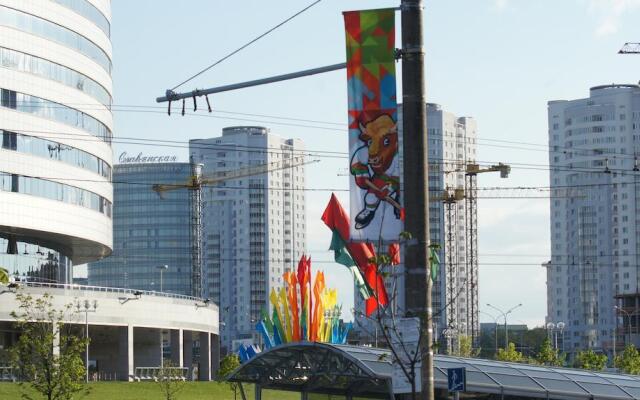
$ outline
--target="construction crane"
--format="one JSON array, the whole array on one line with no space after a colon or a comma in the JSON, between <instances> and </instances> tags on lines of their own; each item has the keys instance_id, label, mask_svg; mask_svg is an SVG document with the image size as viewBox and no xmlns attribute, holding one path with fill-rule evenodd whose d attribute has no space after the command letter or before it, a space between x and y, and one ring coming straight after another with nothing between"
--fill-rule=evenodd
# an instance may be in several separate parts
<instances>
[{"instance_id":1,"label":"construction crane","mask_svg":"<svg viewBox=\"0 0 640 400\"><path fill-rule=\"evenodd\" d=\"M624 44L624 46L619 50L618 54L640 54L640 43L636 42L628 42Z\"/></svg>"},{"instance_id":2,"label":"construction crane","mask_svg":"<svg viewBox=\"0 0 640 400\"><path fill-rule=\"evenodd\" d=\"M501 163L487 167L481 167L475 163L467 163L465 171L465 187L467 234L466 235L466 264L469 277L467 281L468 294L467 299L468 303L470 298L470 307L467 307L468 316L467 321L470 321L471 329L472 346L477 347L477 342L478 336L476 314L478 311L478 296L476 295L477 283L478 261L477 208L477 174L499 172L501 178L507 178L512 168L508 165Z\"/></svg>"},{"instance_id":3,"label":"construction crane","mask_svg":"<svg viewBox=\"0 0 640 400\"><path fill-rule=\"evenodd\" d=\"M192 293L194 297L202 298L202 228L201 224L202 214L202 186L213 186L226 181L269 173L280 170L297 167L308 164L319 162L319 160L307 160L303 154L259 165L233 170L215 172L215 176L202 176L202 170L203 164L198 164L190 157L191 172L187 182L172 184L154 184L152 188L162 200L166 192L177 190L189 190L190 196L190 237L192 260Z\"/></svg>"}]
</instances>

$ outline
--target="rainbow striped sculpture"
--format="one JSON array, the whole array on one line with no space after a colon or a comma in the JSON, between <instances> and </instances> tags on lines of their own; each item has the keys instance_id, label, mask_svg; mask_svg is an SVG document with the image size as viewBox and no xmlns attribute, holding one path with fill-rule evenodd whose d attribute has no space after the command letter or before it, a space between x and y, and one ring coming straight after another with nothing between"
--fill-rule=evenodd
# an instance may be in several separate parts
<instances>
[{"instance_id":1,"label":"rainbow striped sculpture","mask_svg":"<svg viewBox=\"0 0 640 400\"><path fill-rule=\"evenodd\" d=\"M325 277L322 271L316 272L315 279L311 280L311 260L303 255L298 264L297 273L286 271L283 276L286 285L278 290L272 288L270 295L270 302L273 310L271 316L264 310L256 328L262 336L266 349L280 344L303 341L312 341L339 344L345 344L348 333L352 326L351 322L345 323L340 320L342 306L337 304L337 290L325 288Z\"/></svg>"}]
</instances>

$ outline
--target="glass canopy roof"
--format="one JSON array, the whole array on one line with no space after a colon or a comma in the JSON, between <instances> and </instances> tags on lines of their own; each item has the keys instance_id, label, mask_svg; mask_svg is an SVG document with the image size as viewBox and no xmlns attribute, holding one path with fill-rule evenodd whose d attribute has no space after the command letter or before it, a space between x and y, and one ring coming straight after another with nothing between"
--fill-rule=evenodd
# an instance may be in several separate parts
<instances>
[{"instance_id":1,"label":"glass canopy roof","mask_svg":"<svg viewBox=\"0 0 640 400\"><path fill-rule=\"evenodd\" d=\"M469 359L447 356L437 355L435 359L435 380L437 388L447 389L447 368L466 367L467 391L474 392L490 393L546 399L565 399L569 400L590 399L607 400L640 399L640 377L627 375L563 368L539 366L515 363L509 363L479 359Z\"/></svg>"},{"instance_id":2,"label":"glass canopy roof","mask_svg":"<svg viewBox=\"0 0 640 400\"><path fill-rule=\"evenodd\" d=\"M350 395L356 397L389 398L391 393L392 357L388 350L365 347L303 342L279 346L261 353L234 371L228 379L232 381L258 384L264 389L290 390L299 392ZM620 374L502 362L480 359L470 359L440 355L435 355L435 388L447 391L447 368L466 367L467 392L482 393L543 399L566 400L623 400L640 399L640 377Z\"/></svg>"}]
</instances>

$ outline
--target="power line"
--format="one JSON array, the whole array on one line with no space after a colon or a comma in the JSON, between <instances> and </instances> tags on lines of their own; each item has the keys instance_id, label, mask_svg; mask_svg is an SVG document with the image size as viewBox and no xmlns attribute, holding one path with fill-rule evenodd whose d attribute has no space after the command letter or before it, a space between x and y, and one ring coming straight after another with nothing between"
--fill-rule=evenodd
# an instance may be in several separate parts
<instances>
[{"instance_id":1,"label":"power line","mask_svg":"<svg viewBox=\"0 0 640 400\"><path fill-rule=\"evenodd\" d=\"M307 6L270 29L251 40L237 49L226 55L192 76L172 88L171 91L173 91L179 87L190 81L219 64L256 42L303 13L314 6L323 0L316 0L316 1Z\"/></svg>"}]
</instances>

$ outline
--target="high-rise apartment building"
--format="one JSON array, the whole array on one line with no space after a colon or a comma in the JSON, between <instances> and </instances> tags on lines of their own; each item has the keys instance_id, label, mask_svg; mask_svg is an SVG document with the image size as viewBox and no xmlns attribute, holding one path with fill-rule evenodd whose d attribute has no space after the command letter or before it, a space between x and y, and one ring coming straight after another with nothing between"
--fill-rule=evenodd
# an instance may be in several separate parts
<instances>
[{"instance_id":1,"label":"high-rise apartment building","mask_svg":"<svg viewBox=\"0 0 640 400\"><path fill-rule=\"evenodd\" d=\"M637 158L640 153L640 87L636 85L605 85L591 88L589 98L567 101L549 101L548 106L550 181L552 190L550 230L551 236L551 261L543 265L547 268L548 301L547 322L564 322L564 349L569 352L590 348L613 353L614 338L620 344L638 337L633 334L637 319L631 315L638 313L640 234L638 215L638 167Z\"/></svg>"},{"instance_id":2,"label":"high-rise apartment building","mask_svg":"<svg viewBox=\"0 0 640 400\"><path fill-rule=\"evenodd\" d=\"M266 174L250 176L223 182L215 186L206 186L203 190L203 216L202 221L204 266L203 270L204 294L220 306L222 327L222 346L230 350L234 340L260 340L255 332L255 325L263 309L269 310L269 295L271 288L283 286L282 276L285 271L294 269L306 246L305 203L305 166L295 166L275 170ZM304 149L302 141L295 139L283 139L270 133L265 127L230 127L223 129L222 136L209 139L190 140L190 153L196 163L203 164L203 176L214 176L226 171L238 170L281 161L286 165L288 159L300 156Z\"/></svg>"},{"instance_id":3,"label":"high-rise apartment building","mask_svg":"<svg viewBox=\"0 0 640 400\"><path fill-rule=\"evenodd\" d=\"M113 253L109 258L88 265L89 285L126 288L173 293L192 296L192 254L190 222L191 218L190 192L185 188L163 192L162 197L152 190L152 185L159 184L169 185L186 183L191 175L191 167L189 163L168 162L130 163L115 165L113 171L114 191L113 221L114 241Z\"/></svg>"},{"instance_id":4,"label":"high-rise apartment building","mask_svg":"<svg viewBox=\"0 0 640 400\"><path fill-rule=\"evenodd\" d=\"M110 254L112 246L112 225L111 216L112 198L111 173L112 157L111 142L113 126L111 108L112 97L110 23L110 2L105 0L87 1L34 1L0 0L0 264L13 275L43 282L72 283L72 265L100 259Z\"/></svg>"},{"instance_id":5,"label":"high-rise apartment building","mask_svg":"<svg viewBox=\"0 0 640 400\"><path fill-rule=\"evenodd\" d=\"M431 196L439 199L430 202L429 214L430 237L432 242L440 245L439 254L441 265L438 277L433 287L433 310L438 316L434 321L434 330L440 338L450 334L453 346L458 335L472 336L472 325L478 333L479 326L477 300L478 296L478 285L471 286L470 275L472 268L476 279L478 275L477 266L468 265L467 227L470 216L468 212L467 202L463 200L447 203L442 200L445 190L452 194L455 189L465 189L465 167L467 163L475 163L476 151L477 125L472 117L458 117L444 110L439 104L427 103L427 112L429 163L429 190ZM404 308L404 275L402 266L393 268L397 279L388 279L388 291L394 291L393 296L401 316ZM365 327L362 334L375 332L362 317L358 317L358 323ZM359 295L355 293L356 308L360 310L365 309ZM398 116L400 131L402 133L402 108ZM472 307L472 301L476 301L476 306ZM402 148L400 144L400 154L402 159Z\"/></svg>"}]
</instances>

